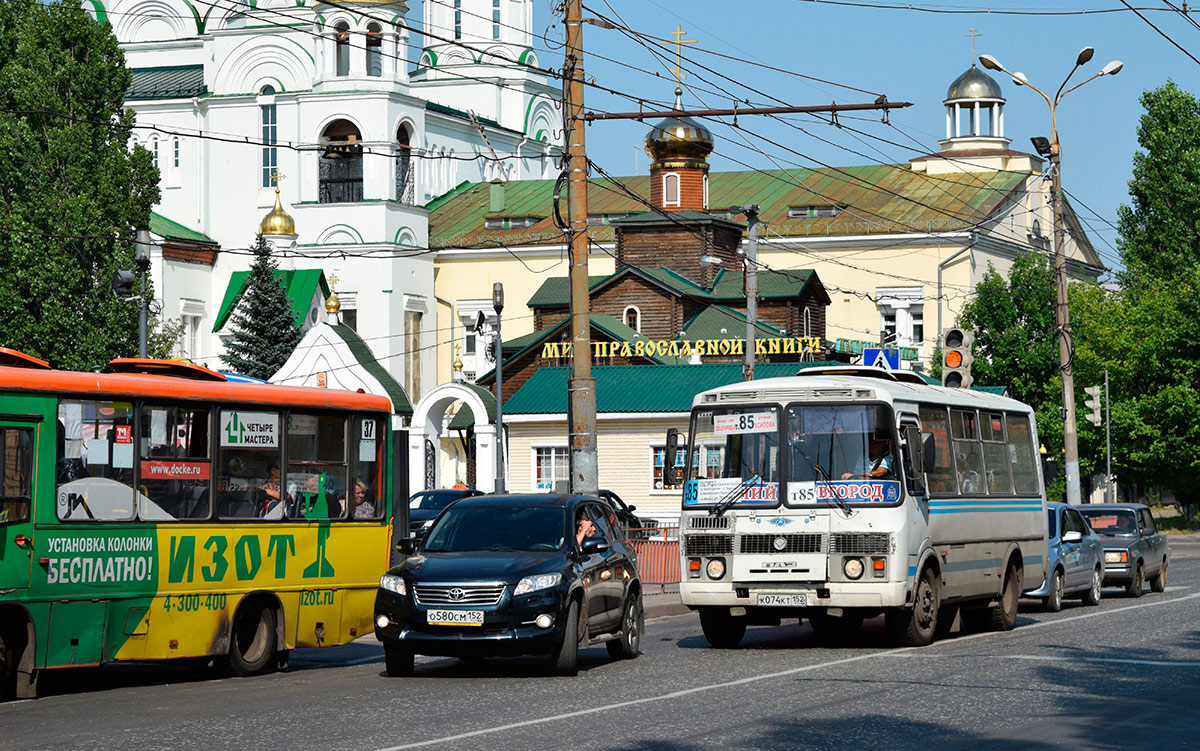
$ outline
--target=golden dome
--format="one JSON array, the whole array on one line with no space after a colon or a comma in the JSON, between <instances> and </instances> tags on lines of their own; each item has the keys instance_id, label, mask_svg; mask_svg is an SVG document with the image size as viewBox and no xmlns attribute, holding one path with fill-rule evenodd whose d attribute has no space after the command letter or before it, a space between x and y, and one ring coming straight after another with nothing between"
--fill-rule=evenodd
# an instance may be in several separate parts
<instances>
[{"instance_id":1,"label":"golden dome","mask_svg":"<svg viewBox=\"0 0 1200 751\"><path fill-rule=\"evenodd\" d=\"M325 308L328 313L336 313L340 311L340 301L334 292L331 291L330 296L326 299Z\"/></svg>"},{"instance_id":2,"label":"golden dome","mask_svg":"<svg viewBox=\"0 0 1200 751\"><path fill-rule=\"evenodd\" d=\"M292 236L296 235L294 219L282 208L279 189L277 188L274 208L263 218L260 224L260 232L264 235L287 235Z\"/></svg>"},{"instance_id":3,"label":"golden dome","mask_svg":"<svg viewBox=\"0 0 1200 751\"><path fill-rule=\"evenodd\" d=\"M669 117L654 124L644 138L644 150L654 161L650 168L655 169L679 167L705 168L707 156L714 150L714 142L711 130L690 117ZM682 112L681 91L677 88L676 93L675 109Z\"/></svg>"}]
</instances>

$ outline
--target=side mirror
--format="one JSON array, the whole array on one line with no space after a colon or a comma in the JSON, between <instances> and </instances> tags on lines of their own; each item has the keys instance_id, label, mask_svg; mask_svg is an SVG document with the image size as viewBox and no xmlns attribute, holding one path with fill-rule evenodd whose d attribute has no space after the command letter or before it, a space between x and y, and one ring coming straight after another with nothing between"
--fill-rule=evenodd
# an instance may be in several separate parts
<instances>
[{"instance_id":1,"label":"side mirror","mask_svg":"<svg viewBox=\"0 0 1200 751\"><path fill-rule=\"evenodd\" d=\"M586 537L581 544L581 555L601 554L609 551L609 545L603 537Z\"/></svg>"},{"instance_id":2,"label":"side mirror","mask_svg":"<svg viewBox=\"0 0 1200 751\"><path fill-rule=\"evenodd\" d=\"M922 463L923 471L927 473L933 472L936 468L936 449L934 435L932 432L921 432L922 458Z\"/></svg>"},{"instance_id":3,"label":"side mirror","mask_svg":"<svg viewBox=\"0 0 1200 751\"><path fill-rule=\"evenodd\" d=\"M663 480L664 486L678 484L679 479L676 472L675 466L679 443L678 429L671 428L667 430L665 446L663 473Z\"/></svg>"},{"instance_id":4,"label":"side mirror","mask_svg":"<svg viewBox=\"0 0 1200 751\"><path fill-rule=\"evenodd\" d=\"M637 508L636 505L630 505L626 507L627 511L632 512L636 511Z\"/></svg>"},{"instance_id":5,"label":"side mirror","mask_svg":"<svg viewBox=\"0 0 1200 751\"><path fill-rule=\"evenodd\" d=\"M1077 543L1082 541L1083 537L1081 533L1077 531L1067 531L1062 536L1062 543Z\"/></svg>"},{"instance_id":6,"label":"side mirror","mask_svg":"<svg viewBox=\"0 0 1200 751\"><path fill-rule=\"evenodd\" d=\"M410 555L415 551L416 545L416 539L412 537L408 537L398 541L395 547L397 551L406 555Z\"/></svg>"}]
</instances>

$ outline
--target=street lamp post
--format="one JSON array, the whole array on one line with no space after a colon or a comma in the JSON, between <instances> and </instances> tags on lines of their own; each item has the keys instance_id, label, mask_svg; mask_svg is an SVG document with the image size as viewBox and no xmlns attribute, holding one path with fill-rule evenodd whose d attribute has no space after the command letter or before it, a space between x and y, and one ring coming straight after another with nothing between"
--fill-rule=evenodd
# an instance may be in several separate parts
<instances>
[{"instance_id":1,"label":"street lamp post","mask_svg":"<svg viewBox=\"0 0 1200 751\"><path fill-rule=\"evenodd\" d=\"M496 377L496 433L495 437L496 445L496 475L494 493L505 493L504 458L503 403L503 359L501 329L501 315L504 305L504 292L502 283L496 282L493 287L493 307L496 313L496 326L494 343L495 349Z\"/></svg>"},{"instance_id":2,"label":"street lamp post","mask_svg":"<svg viewBox=\"0 0 1200 751\"><path fill-rule=\"evenodd\" d=\"M140 278L139 311L139 357L144 359L148 357L148 302L146 298L146 279L150 264L150 252L151 244L149 232L145 229L136 231L135 242L135 262Z\"/></svg>"},{"instance_id":3,"label":"street lamp post","mask_svg":"<svg viewBox=\"0 0 1200 751\"><path fill-rule=\"evenodd\" d=\"M1110 61L1097 73L1067 90L1067 84L1077 69L1090 61L1095 49L1087 45L1080 51L1074 66L1058 89L1053 99L1030 82L1023 73L1009 71L992 55L980 55L980 62L986 68L1008 74L1017 86L1027 86L1042 96L1050 109L1051 127L1049 143L1044 145L1045 139L1034 139L1035 146L1042 155L1049 158L1051 173L1051 197L1053 216L1053 253L1056 282L1056 335L1058 339L1063 401L1064 439L1064 451L1067 503L1078 505L1081 501L1072 355L1068 304L1064 213L1060 164L1061 154L1057 128L1057 106L1066 95L1098 77L1118 74L1124 65L1119 61Z\"/></svg>"}]
</instances>

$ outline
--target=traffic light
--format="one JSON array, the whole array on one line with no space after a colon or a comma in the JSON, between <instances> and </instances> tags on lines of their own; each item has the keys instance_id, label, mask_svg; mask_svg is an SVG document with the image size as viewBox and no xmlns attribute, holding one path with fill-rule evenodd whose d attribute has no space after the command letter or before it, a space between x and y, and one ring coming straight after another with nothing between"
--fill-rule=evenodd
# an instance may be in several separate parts
<instances>
[{"instance_id":1,"label":"traffic light","mask_svg":"<svg viewBox=\"0 0 1200 751\"><path fill-rule=\"evenodd\" d=\"M1102 423L1101 406L1101 386L1089 386L1084 389L1088 397L1085 401L1085 405L1090 411L1085 418L1094 425L1098 426Z\"/></svg>"},{"instance_id":2,"label":"traffic light","mask_svg":"<svg viewBox=\"0 0 1200 751\"><path fill-rule=\"evenodd\" d=\"M969 329L958 327L944 329L943 336L942 369L942 385L951 388L969 388L973 383L971 368L973 361L972 346L975 336Z\"/></svg>"}]
</instances>

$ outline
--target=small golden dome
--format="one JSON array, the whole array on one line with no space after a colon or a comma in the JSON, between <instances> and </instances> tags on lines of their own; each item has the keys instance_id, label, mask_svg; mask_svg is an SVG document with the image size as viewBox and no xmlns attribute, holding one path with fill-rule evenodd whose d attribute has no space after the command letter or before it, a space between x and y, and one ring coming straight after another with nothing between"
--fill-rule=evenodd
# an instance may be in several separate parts
<instances>
[{"instance_id":1,"label":"small golden dome","mask_svg":"<svg viewBox=\"0 0 1200 751\"><path fill-rule=\"evenodd\" d=\"M264 235L287 235L292 236L296 235L295 223L292 217L282 208L279 189L277 188L274 208L263 218L260 224L260 232Z\"/></svg>"},{"instance_id":2,"label":"small golden dome","mask_svg":"<svg viewBox=\"0 0 1200 751\"><path fill-rule=\"evenodd\" d=\"M706 158L714 151L714 141L711 131L702 124L689 117L669 117L654 124L644 138L644 150L655 162L650 166L655 169L678 167L703 168L707 166ZM676 111L682 111L681 90L677 89L675 107Z\"/></svg>"},{"instance_id":3,"label":"small golden dome","mask_svg":"<svg viewBox=\"0 0 1200 751\"><path fill-rule=\"evenodd\" d=\"M326 300L325 306L327 313L336 313L340 311L340 301L334 292L331 292L329 296Z\"/></svg>"}]
</instances>

